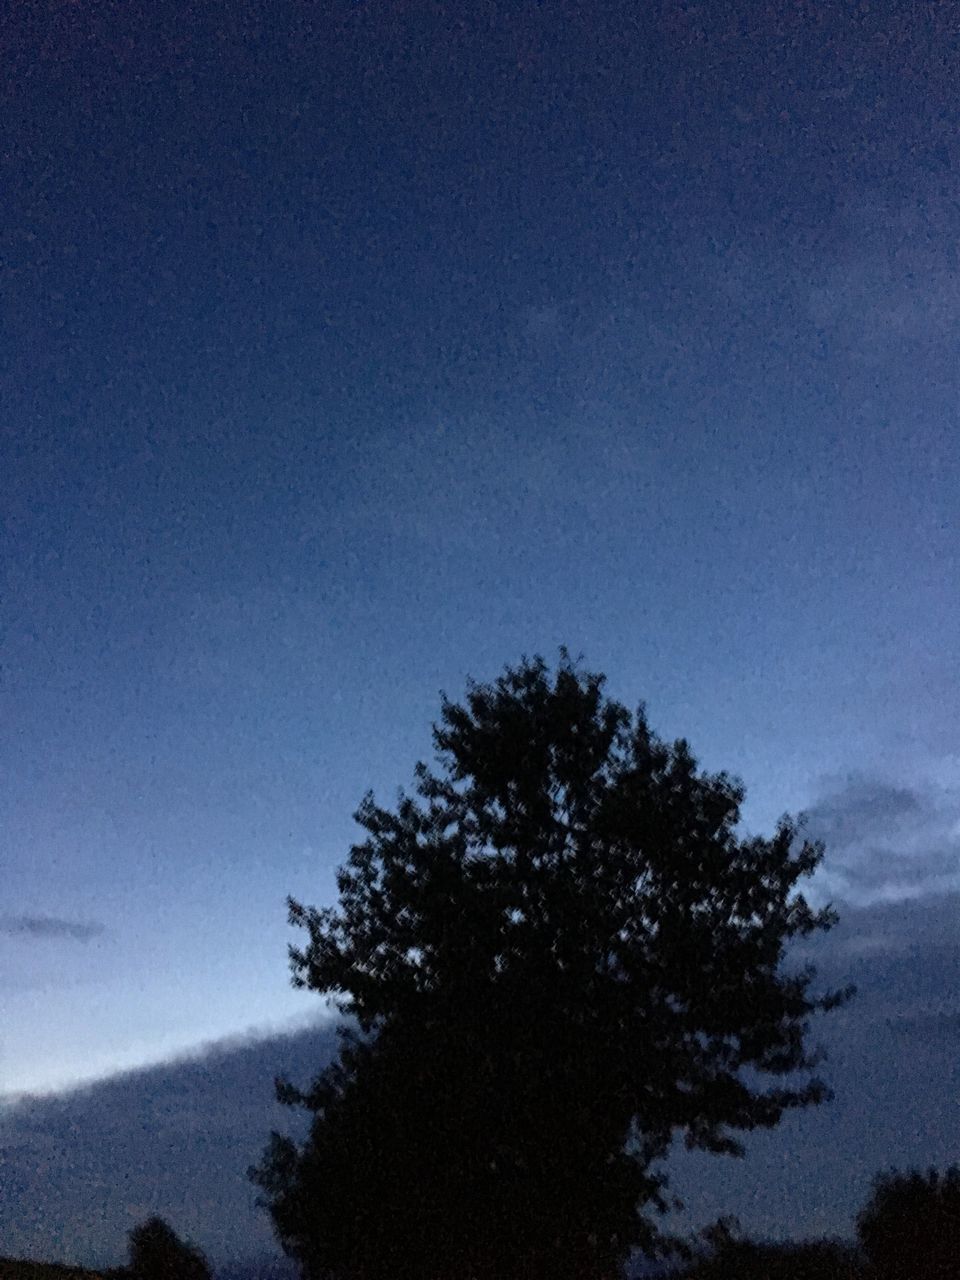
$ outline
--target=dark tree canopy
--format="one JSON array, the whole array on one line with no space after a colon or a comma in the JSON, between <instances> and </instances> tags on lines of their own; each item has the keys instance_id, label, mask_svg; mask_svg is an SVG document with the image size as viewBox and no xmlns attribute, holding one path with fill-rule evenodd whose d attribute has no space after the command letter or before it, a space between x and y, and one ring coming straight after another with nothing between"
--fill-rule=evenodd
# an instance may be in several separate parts
<instances>
[{"instance_id":1,"label":"dark tree canopy","mask_svg":"<svg viewBox=\"0 0 960 1280\"><path fill-rule=\"evenodd\" d=\"M709 1247L708 1253L680 1272L674 1274L677 1280L867 1280L857 1250L848 1244L829 1240L776 1243L753 1241L743 1236L735 1219L720 1218L716 1224L700 1233L702 1239Z\"/></svg>"},{"instance_id":2,"label":"dark tree canopy","mask_svg":"<svg viewBox=\"0 0 960 1280\"><path fill-rule=\"evenodd\" d=\"M960 1167L954 1166L941 1175L933 1168L925 1176L918 1171L882 1174L875 1180L871 1198L857 1219L858 1238L878 1280L910 1280L921 1276L930 1280L954 1280L960 1273Z\"/></svg>"},{"instance_id":3,"label":"dark tree canopy","mask_svg":"<svg viewBox=\"0 0 960 1280\"><path fill-rule=\"evenodd\" d=\"M135 1280L211 1280L211 1271L203 1253L195 1247L184 1242L162 1218L154 1216L132 1230L129 1236L129 1271Z\"/></svg>"},{"instance_id":4,"label":"dark tree canopy","mask_svg":"<svg viewBox=\"0 0 960 1280\"><path fill-rule=\"evenodd\" d=\"M849 992L811 995L812 970L783 971L785 943L834 923L831 911L813 911L795 886L817 866L823 851L785 817L770 839L737 835L743 788L726 774L701 773L684 740L666 745L649 728L642 705L635 715L604 695L604 676L582 672L564 650L555 673L539 657L508 670L492 685L470 683L464 705L444 699L434 735L439 771L416 765L416 796L401 794L395 811L379 807L368 793L355 817L367 834L338 873L339 908L312 909L290 901L291 921L307 930L307 946L290 950L295 984L333 995L360 1032L345 1031L339 1060L304 1093L281 1083L280 1096L313 1112L311 1134L303 1146L275 1137L256 1178L282 1243L313 1278L613 1276L634 1247L655 1255L664 1241L648 1211L666 1210L665 1179L654 1169L678 1134L691 1146L739 1155L738 1131L774 1126L786 1111L827 1097L805 1044L808 1017L838 1005Z\"/></svg>"},{"instance_id":5,"label":"dark tree canopy","mask_svg":"<svg viewBox=\"0 0 960 1280\"><path fill-rule=\"evenodd\" d=\"M744 1242L684 1271L678 1280L867 1280L854 1250L841 1244L829 1242L816 1242L775 1245Z\"/></svg>"}]
</instances>

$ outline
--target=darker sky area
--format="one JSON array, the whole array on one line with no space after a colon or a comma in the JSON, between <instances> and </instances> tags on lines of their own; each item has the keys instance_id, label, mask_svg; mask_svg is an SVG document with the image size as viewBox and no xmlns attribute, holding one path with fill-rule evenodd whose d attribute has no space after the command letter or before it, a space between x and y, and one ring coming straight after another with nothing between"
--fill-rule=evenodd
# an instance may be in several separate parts
<instances>
[{"instance_id":1,"label":"darker sky area","mask_svg":"<svg viewBox=\"0 0 960 1280\"><path fill-rule=\"evenodd\" d=\"M296 488L320 478L325 452L304 449L297 405L319 395L326 411L318 436L348 435L359 450L374 418L409 427L428 409L443 415L511 396L533 417L577 392L582 369L525 360L516 318L524 310L574 300L584 322L628 294L636 301L667 286L681 314L704 251L835 250L836 210L879 184L887 197L950 184L956 144L951 102L957 38L939 5L913 25L893 6L635 5L160 5L18 5L5 31L4 375L22 463L44 468L46 506L22 511L14 530L41 555L40 516L49 542L81 503L106 507L135 490L142 512L123 532L127 555L142 556L154 521L180 518L191 531L202 497L207 534L182 572L245 564ZM756 315L715 333L714 358L724 383L690 387L678 373L674 396L710 396L718 415L738 362L751 363L767 334ZM800 369L811 352L765 350L765 360ZM166 470L172 432L189 477ZM69 482L86 463L89 491ZM222 480L210 494L213 454ZM50 463L61 462L59 491Z\"/></svg>"},{"instance_id":2,"label":"darker sky area","mask_svg":"<svg viewBox=\"0 0 960 1280\"><path fill-rule=\"evenodd\" d=\"M960 771L957 518L960 513L960 263L960 22L947 4L650 0L584 3L28 0L2 7L0 59L0 1253L112 1264L133 1224L158 1211L224 1264L274 1247L245 1174L276 1121L271 1077L329 1053L330 1025L287 981L284 895L329 904L363 791L393 795L428 748L439 693L566 642L629 704L648 699L657 732L687 736L706 765L744 774L754 828L804 806L829 847L817 893L840 904L844 931L820 950L828 981L860 980L866 996L830 1033L837 1107L754 1144L741 1166L676 1159L693 1226L726 1211L768 1236L845 1232L879 1164L960 1155L956 1095Z\"/></svg>"}]
</instances>

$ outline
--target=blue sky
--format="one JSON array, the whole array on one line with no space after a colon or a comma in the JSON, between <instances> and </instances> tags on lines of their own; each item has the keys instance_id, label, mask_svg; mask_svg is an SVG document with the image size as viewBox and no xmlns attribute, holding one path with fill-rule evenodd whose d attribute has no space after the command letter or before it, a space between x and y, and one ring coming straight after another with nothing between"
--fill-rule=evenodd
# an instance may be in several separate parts
<instances>
[{"instance_id":1,"label":"blue sky","mask_svg":"<svg viewBox=\"0 0 960 1280\"><path fill-rule=\"evenodd\" d=\"M625 703L644 701L660 734L686 736L705 765L743 775L752 827L805 807L867 825L898 786L919 797L870 838L838 837L818 890L862 910L875 901L938 901L960 882L956 840L960 803L957 672L958 328L955 35L938 9L883 8L649 5L479 5L467 16L443 6L254 4L24 7L11 17L2 243L2 654L0 764L0 1093L41 1092L164 1059L225 1035L303 1025L318 1002L287 987L285 894L327 903L354 830L349 816L368 786L388 800L427 753L439 699L531 652L580 651Z\"/></svg>"}]
</instances>

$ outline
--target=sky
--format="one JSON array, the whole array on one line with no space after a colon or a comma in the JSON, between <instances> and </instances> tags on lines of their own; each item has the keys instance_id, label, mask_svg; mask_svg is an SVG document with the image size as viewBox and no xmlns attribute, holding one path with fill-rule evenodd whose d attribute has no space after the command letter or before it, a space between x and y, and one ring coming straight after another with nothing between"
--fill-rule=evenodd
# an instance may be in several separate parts
<instances>
[{"instance_id":1,"label":"sky","mask_svg":"<svg viewBox=\"0 0 960 1280\"><path fill-rule=\"evenodd\" d=\"M957 25L949 5L569 3L86 3L13 6L4 17L0 231L0 586L0 1095L47 1095L93 1081L148 1082L213 1042L269 1046L318 1035L319 997L289 989L285 895L330 904L365 790L389 802L426 756L440 700L536 651L551 660L564 643L666 737L685 736L704 765L744 777L748 828L766 831L783 811L809 810L829 844L813 893L845 910L858 963L887 974L889 1004L907 980L892 958L915 944L926 964L902 1052L916 1054L930 1017L957 1028L927 936L934 919L947 947L960 872L957 513L960 506ZM0 1252L55 1253L54 1225L29 1238L0 1217Z\"/></svg>"}]
</instances>

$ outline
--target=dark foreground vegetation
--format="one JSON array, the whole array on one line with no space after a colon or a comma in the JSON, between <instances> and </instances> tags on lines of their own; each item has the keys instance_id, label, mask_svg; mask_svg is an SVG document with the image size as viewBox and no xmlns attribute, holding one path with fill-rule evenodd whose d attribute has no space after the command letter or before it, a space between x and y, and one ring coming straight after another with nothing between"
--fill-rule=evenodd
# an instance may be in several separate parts
<instances>
[{"instance_id":1,"label":"dark foreground vegetation","mask_svg":"<svg viewBox=\"0 0 960 1280\"><path fill-rule=\"evenodd\" d=\"M705 1233L706 1251L697 1262L677 1273L686 1280L956 1280L960 1275L960 1167L954 1166L942 1174L938 1170L883 1173L875 1179L871 1197L856 1220L856 1246L829 1241L778 1245L760 1244L741 1238L724 1222Z\"/></svg>"},{"instance_id":2,"label":"dark foreground vegetation","mask_svg":"<svg viewBox=\"0 0 960 1280\"><path fill-rule=\"evenodd\" d=\"M732 1220L721 1220L688 1246L697 1255L681 1266L655 1269L666 1280L955 1280L960 1274L960 1167L954 1166L944 1172L889 1172L876 1178L870 1199L856 1219L856 1242L820 1241L775 1244L751 1241L740 1234ZM201 1251L181 1240L167 1223L155 1216L129 1234L129 1262L126 1267L95 1271L34 1262L0 1259L0 1280L211 1280L211 1270ZM471 1280L468 1275L447 1276L431 1270L423 1280ZM232 1280L258 1280L260 1272L255 1269L231 1275ZM651 1274L642 1264L628 1267L633 1275Z\"/></svg>"},{"instance_id":3,"label":"dark foreground vegetation","mask_svg":"<svg viewBox=\"0 0 960 1280\"><path fill-rule=\"evenodd\" d=\"M824 849L804 837L802 821L784 817L770 838L740 834L743 785L726 774L702 772L683 739L668 744L652 733L642 705L634 713L604 695L605 677L582 671L563 650L557 670L525 659L490 685L470 684L463 704L444 699L434 738L438 771L417 764L415 791L387 810L367 794L355 817L366 834L338 872L339 908L289 905L291 922L307 932L306 946L290 950L294 984L336 998L345 1021L336 1059L306 1088L278 1080L279 1100L308 1112L311 1129L301 1145L275 1133L260 1165L251 1171L282 1248L306 1280L614 1280L640 1265L699 1280L960 1279L960 1171L883 1175L856 1223L857 1247L825 1242L775 1246L742 1239L733 1223L721 1221L695 1242L664 1231L659 1222L673 1206L661 1162L675 1141L721 1155L740 1156L743 1132L776 1126L787 1111L819 1104L830 1097L808 1039L810 1020L851 998L853 990L815 991L815 970L787 965L788 944L836 923L832 910L813 910L797 886L819 866ZM210 1280L206 1260L156 1217L131 1233L129 1275L139 1280Z\"/></svg>"}]
</instances>

